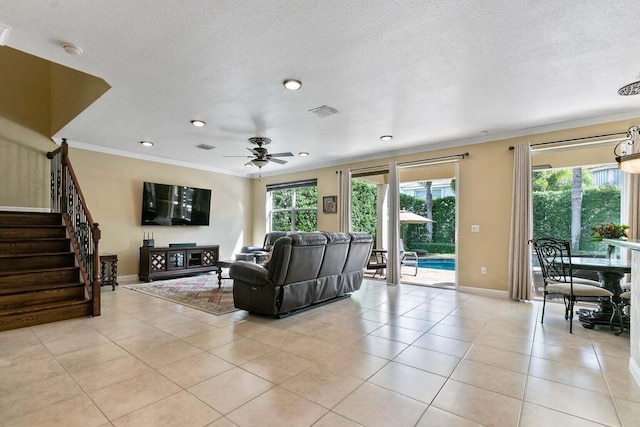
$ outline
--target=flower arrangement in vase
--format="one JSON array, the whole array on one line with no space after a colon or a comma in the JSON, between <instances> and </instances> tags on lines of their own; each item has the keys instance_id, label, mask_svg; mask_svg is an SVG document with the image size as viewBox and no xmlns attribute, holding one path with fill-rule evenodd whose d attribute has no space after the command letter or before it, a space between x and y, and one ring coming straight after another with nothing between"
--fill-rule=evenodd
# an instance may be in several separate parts
<instances>
[{"instance_id":1,"label":"flower arrangement in vase","mask_svg":"<svg viewBox=\"0 0 640 427\"><path fill-rule=\"evenodd\" d=\"M592 241L596 242L600 242L604 239L621 239L626 240L629 236L628 230L630 226L626 225L620 225L610 222L608 223L603 223L596 227L591 228L593 239L592 237ZM611 245L607 245L607 258L611 259L615 247Z\"/></svg>"}]
</instances>

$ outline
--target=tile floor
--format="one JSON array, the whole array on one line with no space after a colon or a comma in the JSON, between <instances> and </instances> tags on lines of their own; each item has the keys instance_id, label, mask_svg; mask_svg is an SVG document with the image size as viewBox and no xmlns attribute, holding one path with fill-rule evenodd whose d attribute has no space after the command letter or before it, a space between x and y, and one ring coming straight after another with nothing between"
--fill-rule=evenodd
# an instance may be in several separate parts
<instances>
[{"instance_id":1,"label":"tile floor","mask_svg":"<svg viewBox=\"0 0 640 427\"><path fill-rule=\"evenodd\" d=\"M576 324L570 336L561 305L549 305L544 326L539 323L541 305L481 297L447 290L409 285L390 287L379 281L367 280L353 297L279 320L253 316L241 311L219 317L125 289L103 292L103 316L0 332L0 426L380 426L575 426L614 425L637 426L640 418L640 390L628 372L629 338L627 333L617 337L607 329L587 330Z\"/></svg>"}]
</instances>

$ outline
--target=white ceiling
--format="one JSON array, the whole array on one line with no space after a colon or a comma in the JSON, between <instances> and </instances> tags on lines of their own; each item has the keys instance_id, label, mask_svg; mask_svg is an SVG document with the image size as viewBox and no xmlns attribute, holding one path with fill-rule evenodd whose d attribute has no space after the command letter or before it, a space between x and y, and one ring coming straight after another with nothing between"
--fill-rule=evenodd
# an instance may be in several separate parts
<instances>
[{"instance_id":1,"label":"white ceiling","mask_svg":"<svg viewBox=\"0 0 640 427\"><path fill-rule=\"evenodd\" d=\"M292 0L109 0L0 0L0 23L12 27L5 45L105 79L113 88L58 133L78 146L134 156L148 156L237 175L257 174L257 168L244 168L247 159L223 157L249 154L247 138L260 135L271 138L270 152L294 152L286 165L269 164L261 172L268 175L440 147L480 142L504 137L640 116L640 96L622 97L616 93L621 86L639 79L640 66L639 1L617 0L456 1ZM325 104L338 110L339 114L320 119L307 111ZM70 56L60 46L62 41L73 42L85 51L82 56ZM303 81L301 91L286 91L280 83L288 77ZM207 127L193 128L190 119L205 119ZM194 147L203 143L217 147L205 152ZM139 145L141 139L155 142L151 149ZM383 134L394 134L393 141L379 141ZM296 156L301 150L311 153L307 158Z\"/></svg>"}]
</instances>

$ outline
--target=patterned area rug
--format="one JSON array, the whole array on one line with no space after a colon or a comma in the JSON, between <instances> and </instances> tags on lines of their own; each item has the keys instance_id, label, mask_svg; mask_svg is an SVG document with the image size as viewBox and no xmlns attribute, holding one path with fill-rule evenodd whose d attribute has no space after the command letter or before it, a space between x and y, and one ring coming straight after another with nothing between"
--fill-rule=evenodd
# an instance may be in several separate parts
<instances>
[{"instance_id":1,"label":"patterned area rug","mask_svg":"<svg viewBox=\"0 0 640 427\"><path fill-rule=\"evenodd\" d=\"M201 310L212 314L219 315L228 313L238 310L234 307L231 281L227 280L223 280L223 285L219 290L217 275L212 274L168 280L158 281L149 283L124 286L125 288L168 300L179 304Z\"/></svg>"}]
</instances>

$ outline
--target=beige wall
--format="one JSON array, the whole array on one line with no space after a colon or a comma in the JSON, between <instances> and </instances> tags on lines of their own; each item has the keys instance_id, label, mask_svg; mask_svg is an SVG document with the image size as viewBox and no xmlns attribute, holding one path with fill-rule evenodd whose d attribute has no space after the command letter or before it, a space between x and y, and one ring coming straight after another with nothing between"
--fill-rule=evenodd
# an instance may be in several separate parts
<instances>
[{"instance_id":1,"label":"beige wall","mask_svg":"<svg viewBox=\"0 0 640 427\"><path fill-rule=\"evenodd\" d=\"M201 245L220 244L220 259L229 259L238 251L252 231L247 225L251 223L254 208L249 179L205 171L70 148L69 156L95 222L99 223L102 234L100 252L117 253L119 262L119 275L132 275L138 272L139 249L145 232L153 232L156 246L166 246L170 243L193 242ZM143 181L199 187L212 190L210 226L195 227L140 226Z\"/></svg>"},{"instance_id":2,"label":"beige wall","mask_svg":"<svg viewBox=\"0 0 640 427\"><path fill-rule=\"evenodd\" d=\"M339 194L336 170L384 164L390 161L405 161L468 152L471 156L459 162L457 188L459 214L458 267L458 285L503 291L507 289L507 282L513 153L508 146L523 142L541 142L614 132L625 131L640 120L636 119L601 125L548 133L390 158L250 180L216 173L74 149L70 150L71 159L95 220L101 224L102 234L101 251L118 253L120 264L119 275L132 275L138 272L138 251L144 231L153 231L157 246L175 242L195 241L200 244L220 244L222 258L229 258L244 244L261 245L266 227L265 201L267 184L314 178L318 179L319 206L323 196ZM140 227L141 192L143 180L188 185L212 189L212 218L210 227ZM0 193L0 205L33 206L48 206L48 187L47 166L36 178L16 178L23 170L40 171L40 166L28 166L35 158L18 153L23 149L44 152L52 148L38 148L30 131L24 130L0 139L0 152L4 167L0 171L1 181L10 183L8 192ZM550 163L556 168L588 163L609 163L613 161L612 146L576 151L564 151L536 155L534 163ZM402 180L429 179L438 178L438 174L451 176L451 167L440 170L428 168ZM337 214L326 214L318 212L318 229L336 231L338 224ZM26 190L31 186L47 190L32 198ZM481 226L481 233L471 233L471 224ZM40 146L49 147L49 143L44 137L39 137ZM12 146L22 141L30 146L17 149ZM480 266L487 267L488 275L480 275Z\"/></svg>"},{"instance_id":3,"label":"beige wall","mask_svg":"<svg viewBox=\"0 0 640 427\"><path fill-rule=\"evenodd\" d=\"M30 208L40 208L45 209L50 207L49 161L46 157L46 152L56 149L56 145L49 139L37 133L4 118L0 117L0 183L0 206Z\"/></svg>"},{"instance_id":4,"label":"beige wall","mask_svg":"<svg viewBox=\"0 0 640 427\"><path fill-rule=\"evenodd\" d=\"M458 212L458 285L493 290L504 291L508 289L508 260L512 190L513 154L507 147L527 142L531 144L617 132L625 132L629 127L638 123L637 119L538 134L484 143L358 163L351 163L299 173L265 177L252 183L256 208L253 218L253 244L260 244L265 231L266 217L264 209L267 184L279 183L311 178L318 178L319 207L323 196L338 194L336 170L386 164L392 161L403 162L420 159L469 152L471 156L459 162L459 173L456 185ZM554 167L567 167L586 164L614 163L613 144L601 147L591 147L579 150L564 150L535 154L533 164L550 163ZM446 178L451 177L451 167L415 169L413 175L401 175L401 181ZM318 213L318 229L332 231L338 228L337 214L323 214L320 209ZM471 233L471 225L480 225L480 233ZM488 275L480 275L481 266L487 267Z\"/></svg>"}]
</instances>

